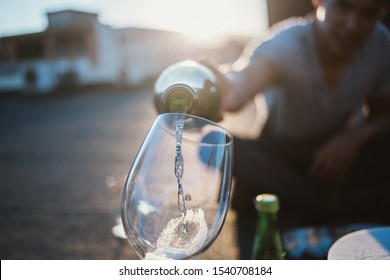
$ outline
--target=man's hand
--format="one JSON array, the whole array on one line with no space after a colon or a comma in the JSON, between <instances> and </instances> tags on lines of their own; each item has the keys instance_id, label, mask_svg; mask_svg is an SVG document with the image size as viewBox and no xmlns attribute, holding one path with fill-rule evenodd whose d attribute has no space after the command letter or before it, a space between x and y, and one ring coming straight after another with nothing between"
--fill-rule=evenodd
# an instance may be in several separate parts
<instances>
[{"instance_id":1,"label":"man's hand","mask_svg":"<svg viewBox=\"0 0 390 280\"><path fill-rule=\"evenodd\" d=\"M311 175L327 183L339 183L343 181L351 167L352 163L358 155L363 143L363 139L356 133L352 133L352 131L346 131L337 135L324 144L315 154L310 170Z\"/></svg>"},{"instance_id":2,"label":"man's hand","mask_svg":"<svg viewBox=\"0 0 390 280\"><path fill-rule=\"evenodd\" d=\"M390 93L381 97L371 98L369 103L370 113L366 119L360 123L347 128L342 132L336 135L327 142L315 153L310 171L312 175L328 183L338 183L342 181L348 173L354 160L355 160L361 149L366 142L384 132L390 130Z\"/></svg>"}]
</instances>

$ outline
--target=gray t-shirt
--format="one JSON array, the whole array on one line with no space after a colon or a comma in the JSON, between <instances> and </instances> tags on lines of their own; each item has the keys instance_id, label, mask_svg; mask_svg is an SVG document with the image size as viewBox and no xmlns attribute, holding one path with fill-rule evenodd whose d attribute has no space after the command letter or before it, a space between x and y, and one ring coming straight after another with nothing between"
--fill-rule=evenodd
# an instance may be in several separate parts
<instances>
[{"instance_id":1,"label":"gray t-shirt","mask_svg":"<svg viewBox=\"0 0 390 280\"><path fill-rule=\"evenodd\" d=\"M344 126L347 122L362 106L372 96L390 93L390 33L380 23L376 26L372 35L362 48L357 51L347 68L341 82L336 86L331 86L323 80L314 41L313 23L309 21L301 21L293 26L283 30L260 44L254 51L251 58L251 64L264 57L275 64L280 72L280 82L275 86L264 92L269 108L269 116L266 127L276 138L299 139L314 139L328 136Z\"/></svg>"}]
</instances>

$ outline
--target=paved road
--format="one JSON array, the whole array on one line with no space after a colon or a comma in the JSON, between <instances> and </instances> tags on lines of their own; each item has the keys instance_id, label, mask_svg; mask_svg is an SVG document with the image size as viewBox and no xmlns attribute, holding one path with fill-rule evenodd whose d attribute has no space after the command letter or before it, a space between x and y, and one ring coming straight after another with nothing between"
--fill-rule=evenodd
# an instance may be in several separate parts
<instances>
[{"instance_id":1,"label":"paved road","mask_svg":"<svg viewBox=\"0 0 390 280\"><path fill-rule=\"evenodd\" d=\"M149 127L156 116L151 100L150 90L141 90L133 93L101 91L45 96L0 96L0 259L138 259L128 242L114 237L111 232L116 216L119 212L120 193L123 180ZM213 246L200 259L236 259L237 255L233 228L234 222L234 212L230 212L223 231Z\"/></svg>"}]
</instances>

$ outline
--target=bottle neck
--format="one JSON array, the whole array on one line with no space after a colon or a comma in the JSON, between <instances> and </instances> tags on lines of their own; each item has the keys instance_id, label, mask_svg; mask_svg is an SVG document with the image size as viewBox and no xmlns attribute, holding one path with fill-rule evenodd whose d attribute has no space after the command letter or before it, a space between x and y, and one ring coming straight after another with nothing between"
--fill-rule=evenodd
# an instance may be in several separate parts
<instances>
[{"instance_id":1,"label":"bottle neck","mask_svg":"<svg viewBox=\"0 0 390 280\"><path fill-rule=\"evenodd\" d=\"M272 229L272 230L277 229L277 215L276 213L264 212L260 212L262 213L258 213L257 224L257 229L259 234L263 234L264 231L268 231Z\"/></svg>"},{"instance_id":2,"label":"bottle neck","mask_svg":"<svg viewBox=\"0 0 390 280\"><path fill-rule=\"evenodd\" d=\"M284 259L284 249L283 243L277 224L277 213L264 212L260 212L258 215L256 230L256 233L254 241L253 259Z\"/></svg>"},{"instance_id":3,"label":"bottle neck","mask_svg":"<svg viewBox=\"0 0 390 280\"><path fill-rule=\"evenodd\" d=\"M183 84L174 84L166 89L164 93L161 96L161 101L164 111L167 112L183 113L190 114L194 112L197 105L198 95L196 91L191 87L187 85Z\"/></svg>"}]
</instances>

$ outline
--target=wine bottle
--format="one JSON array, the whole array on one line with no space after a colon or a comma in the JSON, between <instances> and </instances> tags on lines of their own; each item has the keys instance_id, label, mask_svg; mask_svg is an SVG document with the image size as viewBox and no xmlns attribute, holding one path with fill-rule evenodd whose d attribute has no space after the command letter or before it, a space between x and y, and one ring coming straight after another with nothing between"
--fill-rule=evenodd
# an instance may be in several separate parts
<instances>
[{"instance_id":1,"label":"wine bottle","mask_svg":"<svg viewBox=\"0 0 390 280\"><path fill-rule=\"evenodd\" d=\"M156 81L155 86L155 107L159 113L174 112L195 115L212 120L217 120L220 114L220 96L216 77L210 69L199 63L187 60L176 63L165 69L160 75Z\"/></svg>"},{"instance_id":2,"label":"wine bottle","mask_svg":"<svg viewBox=\"0 0 390 280\"><path fill-rule=\"evenodd\" d=\"M279 210L279 200L277 196L272 194L260 194L255 199L255 207L257 211L257 222L253 248L253 252L252 259L261 260L281 260L285 258L285 252L280 232L277 223L277 214Z\"/></svg>"}]
</instances>

